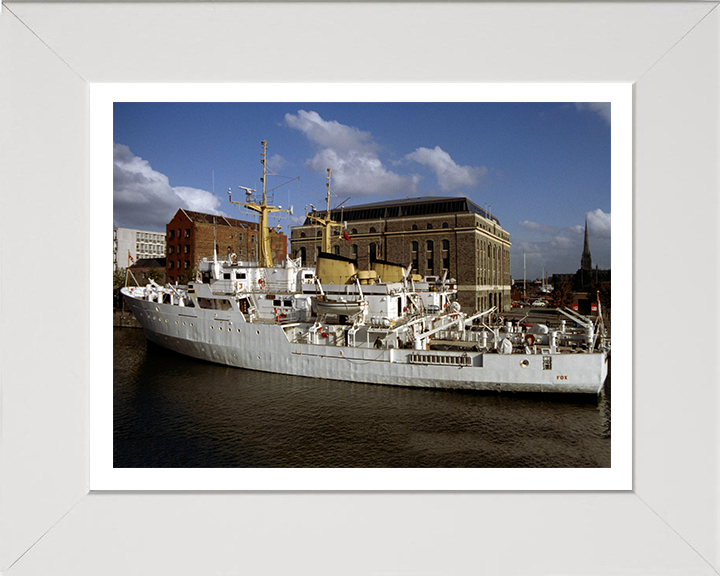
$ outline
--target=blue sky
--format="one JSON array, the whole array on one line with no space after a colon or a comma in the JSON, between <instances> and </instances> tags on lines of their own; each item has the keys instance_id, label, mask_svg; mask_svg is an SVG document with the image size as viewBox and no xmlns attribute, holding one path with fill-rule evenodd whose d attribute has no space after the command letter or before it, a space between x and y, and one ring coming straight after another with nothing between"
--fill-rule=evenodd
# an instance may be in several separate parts
<instances>
[{"instance_id":1,"label":"blue sky","mask_svg":"<svg viewBox=\"0 0 720 576\"><path fill-rule=\"evenodd\" d=\"M580 267L585 219L588 223L593 266L610 269L610 104L594 103L114 103L114 226L161 231L179 207L253 220L228 202L228 188L232 189L234 201L244 198L237 185L261 189L260 141L268 141L268 165L277 175L267 179L275 205L294 206L294 215L280 222L285 232L303 221L306 205L324 206L326 168L332 168L333 207L341 203L347 206L397 198L429 196L467 196L482 208L487 205L510 235L512 277L523 278L523 252L527 263L527 279L541 278L542 273L571 273Z\"/></svg>"}]
</instances>

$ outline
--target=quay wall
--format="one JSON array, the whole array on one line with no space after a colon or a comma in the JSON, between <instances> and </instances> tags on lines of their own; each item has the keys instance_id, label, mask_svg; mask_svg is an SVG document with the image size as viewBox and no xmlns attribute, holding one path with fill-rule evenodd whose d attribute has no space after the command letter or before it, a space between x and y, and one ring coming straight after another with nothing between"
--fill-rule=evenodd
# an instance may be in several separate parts
<instances>
[{"instance_id":1,"label":"quay wall","mask_svg":"<svg viewBox=\"0 0 720 576\"><path fill-rule=\"evenodd\" d=\"M141 328L141 326L137 320L134 316L130 311L125 311L114 309L113 312L113 326L118 327Z\"/></svg>"}]
</instances>

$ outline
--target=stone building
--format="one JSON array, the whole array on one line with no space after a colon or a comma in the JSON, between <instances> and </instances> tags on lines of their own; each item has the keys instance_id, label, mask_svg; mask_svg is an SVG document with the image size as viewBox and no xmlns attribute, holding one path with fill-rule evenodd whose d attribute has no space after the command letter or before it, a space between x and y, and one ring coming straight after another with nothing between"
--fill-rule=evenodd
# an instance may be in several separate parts
<instances>
[{"instance_id":1,"label":"stone building","mask_svg":"<svg viewBox=\"0 0 720 576\"><path fill-rule=\"evenodd\" d=\"M202 258L212 259L215 249L219 259L225 259L234 254L238 262L257 262L259 253L259 241L258 224L226 217L206 214L183 209L179 209L166 228L167 255L166 266L167 281L171 283L187 279ZM287 256L287 243L285 234L271 231L271 249L274 264L281 264Z\"/></svg>"},{"instance_id":2,"label":"stone building","mask_svg":"<svg viewBox=\"0 0 720 576\"><path fill-rule=\"evenodd\" d=\"M422 197L347 207L331 211L331 219L346 223L346 229L334 233L332 253L357 260L359 269L367 269L371 260L383 260L413 267L414 272L423 276L443 276L447 270L447 278L456 280L458 287L458 301L467 311L480 310L496 305L502 311L510 310L510 241L508 232L503 229L497 219L466 198ZM291 253L294 258L302 257L304 265L314 266L321 244L321 228L307 218L302 226L293 227L291 233ZM318 215L324 218L325 212L318 211Z\"/></svg>"}]
</instances>

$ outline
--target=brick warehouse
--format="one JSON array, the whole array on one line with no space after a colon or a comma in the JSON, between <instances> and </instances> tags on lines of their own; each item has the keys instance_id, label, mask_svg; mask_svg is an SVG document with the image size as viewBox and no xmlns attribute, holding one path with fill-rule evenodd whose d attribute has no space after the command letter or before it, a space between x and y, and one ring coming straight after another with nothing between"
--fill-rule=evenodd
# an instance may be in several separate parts
<instances>
[{"instance_id":1,"label":"brick warehouse","mask_svg":"<svg viewBox=\"0 0 720 576\"><path fill-rule=\"evenodd\" d=\"M258 224L226 217L179 209L166 228L166 275L168 282L173 283L187 279L189 275L193 275L194 268L202 258L212 259L215 247L219 259L225 259L231 254L235 254L238 261L247 261L256 262L258 258L259 243ZM274 264L281 264L287 256L287 240L284 234L271 231L271 249Z\"/></svg>"},{"instance_id":2,"label":"brick warehouse","mask_svg":"<svg viewBox=\"0 0 720 576\"><path fill-rule=\"evenodd\" d=\"M458 301L467 310L482 310L495 305L505 312L510 309L511 276L510 271L510 241L508 232L503 229L497 219L466 198L423 197L347 207L331 211L331 219L348 223L345 232L352 240L347 241L339 231L334 234L332 252L357 260L359 269L366 269L372 259L391 261L405 265L412 264L414 272L426 276L442 276L447 269L449 278L456 278L458 285ZM291 231L291 251L294 258L302 257L305 264L313 266L321 244L321 229L307 218L302 226L293 227ZM319 217L324 217L325 212L318 211Z\"/></svg>"}]
</instances>

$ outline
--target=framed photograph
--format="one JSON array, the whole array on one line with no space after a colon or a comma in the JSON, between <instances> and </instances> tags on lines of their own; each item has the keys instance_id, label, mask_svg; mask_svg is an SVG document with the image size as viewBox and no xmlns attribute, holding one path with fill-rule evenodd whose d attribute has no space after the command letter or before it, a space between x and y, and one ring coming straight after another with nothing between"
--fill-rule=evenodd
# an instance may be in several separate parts
<instances>
[{"instance_id":1,"label":"framed photograph","mask_svg":"<svg viewBox=\"0 0 720 576\"><path fill-rule=\"evenodd\" d=\"M508 255L517 277L523 277L523 246L530 252L530 279L544 277L544 267L560 261L553 273L578 270L583 246L582 219L590 217L596 258L604 269L609 269L610 241L621 247L631 244L631 186L632 140L631 85L503 84L478 85L440 84L387 84L302 84L206 85L124 85L104 84L91 87L91 187L93 194L91 222L98 225L91 234L100 236L111 220L117 225L149 218L154 210L160 211L164 197L174 195L169 189L157 187L154 183L166 180L151 167L149 160L136 157L131 149L143 145L131 135L139 134L151 147L171 146L160 125L165 121L173 137L174 157L185 147L192 158L200 152L195 135L182 146L183 133L207 132L210 139L205 145L217 149L211 156L216 164L222 155L237 148L238 139L245 143L256 142L252 153L242 155L228 164L245 164L241 174L248 179L261 156L270 164L263 179L267 189L274 192L285 181L292 182L298 178L272 176L274 164L285 164L284 174L291 170L300 171L305 182L297 191L284 188L282 204L288 205L325 201L323 197L314 198L311 190L327 187L327 171L313 168L313 163L333 162L331 194L345 196L349 193L372 199L373 189L381 189L374 198L384 204L398 199L406 205L413 196L421 196L418 207L436 201L432 213L413 221L425 230L418 238L424 243L429 238L440 247L442 238L453 238L465 228L454 224L450 225L438 215L444 204L437 204L437 197L457 200L470 193L471 208L482 211L485 222L508 233L513 246L508 246ZM616 384L613 388L612 446L610 450L610 390L602 382L590 386L585 394L563 393L546 395L497 397L495 383L490 397L480 394L471 398L456 394L433 393L428 396L419 391L407 402L402 399L408 392L386 387L370 391L372 399L362 397L367 383L356 389L345 383L329 389L324 383L314 405L311 392L301 393L309 381L299 378L304 367L288 368L293 379L284 379L276 372L272 379L264 375L282 369L272 361L282 354L282 344L274 345L269 366L260 370L258 386L262 387L264 399L247 397L253 388L253 372L232 371L222 389L247 381L230 419L243 421L244 425L233 432L226 427L221 393L213 410L220 417L215 425L209 412L204 416L205 440L193 450L197 416L193 407L187 413L186 424L181 425L183 408L172 411L173 424L165 423L150 435L149 430L154 420L166 422L160 406L168 403L166 392L178 385L181 378L175 375L158 398L157 407L149 395L142 394L147 407L147 418L139 418L136 391L138 380L156 381L166 373L177 374L173 362L156 375L146 372L141 376L123 376L133 351L118 342L127 336L127 330L116 331L115 347L102 309L92 310L92 343L100 352L90 358L103 358L99 363L92 359L92 382L107 382L111 368L105 360L108 349L113 349L115 385L113 393L105 384L92 388L91 489L185 489L204 490L223 489L344 490L538 490L579 489L608 490L631 489L631 481L631 295L632 279L631 254L619 248L612 259L615 279L612 303L613 370ZM485 153L490 167L459 165L440 146L422 147L416 144L438 140L451 151L456 150L451 135L464 142L463 148L475 148L475 152L465 151L466 157L481 159L479 150L494 146L501 148L505 139L508 149ZM365 372L373 367L367 363L378 356L378 346L368 346L367 356L350 359L357 348L344 347L344 356L336 358L338 375L347 370L346 382L362 378L364 374L351 375L353 366L363 362ZM255 221L252 215L236 215L234 206L209 190L182 188L181 194L194 194L203 199L212 198L216 206L208 208L231 224L238 218ZM349 257L352 247L362 243L363 214L352 216L353 204L348 203L342 217L350 220L346 231L356 239L334 244L338 256L344 246ZM549 338L535 352L520 350L504 358L514 366L518 364L518 377L523 377L527 368L520 360L537 361L541 377L552 370L540 370L541 349L550 345ZM524 150L515 161L534 166L530 182L520 183L529 175L517 173L510 177L498 173L505 169L501 159L513 154L520 145ZM174 309L183 315L159 321L181 331L189 323L199 325L201 320L185 305ZM226 377L206 366L204 374L195 381L205 383L192 389L209 403L216 394L207 381ZM385 366L372 382L401 382L403 377L394 364L407 362L397 359ZM538 238L537 225L529 220L546 218L543 223L560 222L577 212L574 224L553 227L551 232ZM167 259L177 266L166 269L169 277L182 266L183 248L169 239ZM448 263L451 281L460 287L452 296L460 304L466 296L461 288L469 282L463 276L456 280L460 267ZM409 256L396 249L397 236L373 245L395 255L386 258L393 261ZM508 293L487 305L486 310L494 307L509 320L512 310ZM293 352L290 361L302 354L330 353L345 341L344 336L327 351L319 346L331 338L319 340L312 350ZM288 238L295 237L287 253L299 251L300 236L291 230L292 221L279 222ZM518 329L523 319L551 317L536 311L539 306L526 306L522 314L515 314ZM422 423L445 419L456 422L445 434L422 425ZM275 411L293 416L286 426L278 419L271 432L263 424ZM258 308L257 319L262 327L262 304L271 292L258 285L259 303L251 298L251 305ZM578 354L579 348L570 348L569 343L564 348L572 360L594 362L596 356ZM295 311L305 299L300 293L290 309L281 307L283 302L273 303L272 313ZM167 207L165 220L182 207L196 220L201 217L190 209L197 201L193 199L192 204ZM93 292L112 294L103 275L90 273L98 283ZM270 140L277 143L270 153L258 145L263 131L274 135ZM184 247L194 237L191 229L177 230L173 227L168 236L181 236ZM346 407L335 411L332 407L347 401L364 406L362 417ZM388 297L379 292L374 305L371 288L365 288L371 309L382 304ZM334 110L349 122L355 117L359 126L346 126L331 117L323 119ZM242 345L230 356L230 366L257 337L252 328L253 339ZM317 253L317 230L313 227L308 233L313 239L307 243L307 251ZM256 408L245 413L241 406L244 401L254 406L275 405L273 412ZM401 334L392 348L398 356L402 354L402 333L391 328L389 334ZM275 101L291 94L297 102L312 103L323 97L326 103L302 104ZM569 376L556 366L555 372L579 383L580 366ZM494 137L482 136L481 130L491 130L494 123L502 126ZM212 180L228 179L225 170L218 164ZM160 451L155 450L170 428L179 438L168 438ZM479 340L480 331L467 337L468 347L474 347ZM244 272L238 272L229 264L227 274L252 274L258 269L251 267ZM253 248L233 244L241 259ZM221 429L225 437L212 447L206 439L218 435ZM296 228L306 220L301 207L299 217L291 216ZM158 231L166 227L159 216L156 222L146 221ZM585 340L585 332L575 328L569 337ZM417 131L417 126L425 126L423 135L405 137L405 133ZM311 142L306 146L291 133L300 132ZM412 381L418 388L422 383L422 372L416 372ZM504 386L507 393L517 386L511 376ZM570 154L569 148L579 149L574 160L559 157ZM224 231L215 225L211 235L219 240ZM261 347L256 354L242 362L255 362L263 354ZM492 353L480 371L492 370ZM522 239L523 229L530 230L534 242ZM241 326L232 330L233 343L241 336ZM610 203L614 215L611 238L609 233ZM404 144L408 149L404 159L393 147L401 148ZM491 200L493 207L480 208L482 198ZM335 333L344 326L340 323L324 330ZM575 316L569 312L561 317L571 324ZM385 412L388 405L397 405L390 418ZM480 352L468 360L481 362L484 354ZM593 323L603 317L602 308L595 312ZM473 378L467 370L460 374L464 381ZM314 415L323 412L325 424L318 422ZM483 320L477 327L488 331L490 326ZM142 242L132 246L129 252L137 255L136 246L144 247ZM528 333L527 338L543 339L539 333ZM457 405L464 415L458 417L451 405ZM221 459L209 456L219 450L225 455ZM583 173L586 179L581 188L569 188L578 185ZM507 332L509 338L520 338L520 332ZM331 456L337 452L349 454L346 459ZM282 148L282 135L293 144ZM422 166L430 166L429 174L421 176ZM387 151L380 150L374 139L382 141ZM504 185L504 179L515 178L516 184ZM331 354L323 359L323 365L334 361ZM140 365L147 366L156 361L149 357ZM236 131L223 128L229 123L236 124ZM150 311L159 315L157 300ZM403 318L399 316L392 321L401 327ZM361 428L355 429L349 421L361 422ZM323 374L322 366L307 368ZM192 159L179 160L181 165L190 165ZM599 273L588 266L587 276ZM541 297L529 297L535 302L545 303ZM325 292L332 287L321 279ZM147 126L153 126L156 133L148 134ZM218 333L227 331L219 325L214 328ZM561 182L565 173L570 174L569 181ZM144 350L142 338L135 347ZM313 431L309 437L302 432L307 428ZM322 172L316 182L312 179L316 172ZM103 244L98 240L91 245L100 248ZM125 250L120 250L117 258L125 257ZM420 182L421 177L431 181L425 185ZM447 239L449 263L451 241ZM183 101L175 101L178 94L183 94ZM423 94L424 101L416 101L418 94ZM562 358L558 356L554 361L561 366ZM429 344L422 349L438 350ZM194 123L193 117L201 118L199 125ZM302 395L302 402L296 403L298 393ZM610 308L604 314L609 323ZM280 387L272 393L274 381ZM563 242L570 244L564 254ZM383 94L387 101L376 102ZM100 261L100 252L91 261ZM212 261L212 252L203 254ZM215 129L207 125L219 121ZM429 274L423 261L422 272ZM445 335L446 340L461 336ZM540 180L553 180L553 186ZM434 222L438 231L428 228ZM473 292L471 304L478 300ZM369 266L358 263L359 270ZM178 399L187 393L178 391ZM185 251L192 254L192 248L185 247ZM460 385L447 382L448 387ZM532 285L525 288L531 294ZM540 284L538 294L544 294ZM486 348L495 351L491 343ZM114 197L113 206L107 201Z\"/></svg>"},{"instance_id":2,"label":"framed photograph","mask_svg":"<svg viewBox=\"0 0 720 576\"><path fill-rule=\"evenodd\" d=\"M717 14L715 3L611 4L205 4L38 4L18 2L4 5L0 14L3 76L9 79L3 104L2 170L4 181L1 247L3 348L2 387L3 455L0 567L12 574L126 572L299 573L422 574L506 573L577 574L715 574L720 566L717 530L717 387L711 338L677 338L675 328L705 317L697 301L701 275L717 263L713 204L717 193ZM112 347L108 345L109 317L101 317L110 275L96 274L109 248L101 243L112 212L112 190L107 185L112 153L112 102L206 102L213 101L415 102L487 101L612 102L613 164L613 266L631 277L632 295L619 289L613 336L614 375L612 464L609 468L552 470L401 469L392 470L302 469L234 470L112 468ZM349 562L358 541L369 553ZM691 231L689 244L672 230ZM126 551L111 566L107 565L118 549ZM248 22L274 22L260 30Z\"/></svg>"}]
</instances>

